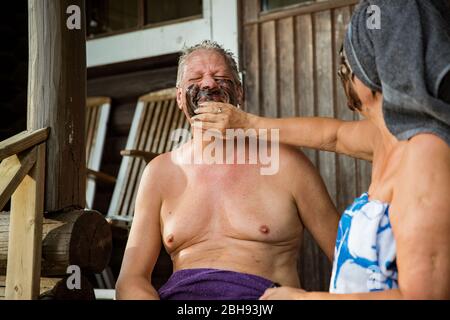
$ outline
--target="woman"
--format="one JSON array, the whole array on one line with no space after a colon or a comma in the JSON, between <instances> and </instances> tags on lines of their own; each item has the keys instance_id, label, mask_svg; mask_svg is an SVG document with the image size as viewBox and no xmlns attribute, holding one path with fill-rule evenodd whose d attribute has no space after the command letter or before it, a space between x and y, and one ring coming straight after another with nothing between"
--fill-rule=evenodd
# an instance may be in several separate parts
<instances>
[{"instance_id":1,"label":"woman","mask_svg":"<svg viewBox=\"0 0 450 320\"><path fill-rule=\"evenodd\" d=\"M415 1L399 2L379 0L361 2L353 15L344 40L339 71L348 101L348 106L362 115L365 120L346 122L334 119L314 118L269 119L247 114L226 104L208 103L195 111L199 114L193 118L194 126L202 126L203 130L233 128L280 129L280 142L300 146L341 153L373 162L371 183L368 191L355 200L341 217L336 244L330 292L310 292L288 287L268 289L260 299L450 299L450 128L450 103L447 92L450 67L450 10L446 1ZM380 30L370 30L366 28L367 8L371 5L379 5L382 17Z\"/></svg>"}]
</instances>

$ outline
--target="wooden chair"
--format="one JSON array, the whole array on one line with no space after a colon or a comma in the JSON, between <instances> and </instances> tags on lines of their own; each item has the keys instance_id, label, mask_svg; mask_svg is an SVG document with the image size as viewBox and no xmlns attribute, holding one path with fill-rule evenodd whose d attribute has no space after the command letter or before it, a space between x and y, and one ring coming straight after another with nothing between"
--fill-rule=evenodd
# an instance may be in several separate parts
<instances>
[{"instance_id":1,"label":"wooden chair","mask_svg":"<svg viewBox=\"0 0 450 320\"><path fill-rule=\"evenodd\" d=\"M176 88L172 88L150 93L139 98L125 149L121 151L122 159L107 218L112 223L113 233L123 237L127 237L128 229L131 224L134 213L135 200L140 178L147 163L159 154L172 150L177 143L185 142L188 138L189 134L183 134L181 141L172 141L171 134L176 129L186 129L187 133L190 127L189 122L182 111L178 108L176 100ZM106 268L102 273L95 275L100 289L112 289L116 285L110 268ZM105 291L97 290L98 293L104 294Z\"/></svg>"},{"instance_id":2,"label":"wooden chair","mask_svg":"<svg viewBox=\"0 0 450 320\"><path fill-rule=\"evenodd\" d=\"M111 221L123 221L127 223L131 223L134 212L135 199L140 178L147 163L152 159L159 154L170 151L178 141L171 141L171 134L173 130L180 128L189 130L189 123L183 112L178 108L176 100L176 89L172 88L151 93L140 97L136 109L126 146L126 150L121 151L121 155L125 157L122 160L107 217ZM181 142L186 141L188 136L184 135Z\"/></svg>"},{"instance_id":3,"label":"wooden chair","mask_svg":"<svg viewBox=\"0 0 450 320\"><path fill-rule=\"evenodd\" d=\"M102 181L106 183L114 183L116 179L115 178L104 173L100 172L100 168L103 151L111 106L111 99L107 97L87 97L86 124L86 167L87 171L86 194L86 208L92 209L97 181Z\"/></svg>"}]
</instances>

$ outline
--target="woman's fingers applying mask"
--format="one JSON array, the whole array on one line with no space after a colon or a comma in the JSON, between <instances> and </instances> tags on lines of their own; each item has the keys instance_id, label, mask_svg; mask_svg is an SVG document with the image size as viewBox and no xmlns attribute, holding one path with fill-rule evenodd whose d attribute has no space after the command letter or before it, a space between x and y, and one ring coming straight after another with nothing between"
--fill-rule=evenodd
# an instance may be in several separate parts
<instances>
[{"instance_id":1,"label":"woman's fingers applying mask","mask_svg":"<svg viewBox=\"0 0 450 320\"><path fill-rule=\"evenodd\" d=\"M225 103L219 102L207 101L209 102L204 102L199 104L199 107L195 109L195 113L198 114L207 114L205 113L214 114L218 114L222 113L229 108L233 108L233 106Z\"/></svg>"},{"instance_id":2,"label":"woman's fingers applying mask","mask_svg":"<svg viewBox=\"0 0 450 320\"><path fill-rule=\"evenodd\" d=\"M196 116L192 117L193 125L197 122L201 122L204 126L204 127L213 128L221 130L241 128L246 130L247 124L246 118L247 114L238 108L230 104L223 103L217 102L204 102L195 110Z\"/></svg>"}]
</instances>

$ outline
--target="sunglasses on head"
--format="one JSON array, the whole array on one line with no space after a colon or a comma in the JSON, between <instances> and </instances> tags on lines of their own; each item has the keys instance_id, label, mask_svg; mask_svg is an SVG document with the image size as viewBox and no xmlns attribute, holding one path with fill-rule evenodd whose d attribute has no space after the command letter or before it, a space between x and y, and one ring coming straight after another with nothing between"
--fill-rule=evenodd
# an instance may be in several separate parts
<instances>
[{"instance_id":1,"label":"sunglasses on head","mask_svg":"<svg viewBox=\"0 0 450 320\"><path fill-rule=\"evenodd\" d=\"M344 49L342 44L340 51L339 50L340 64L337 73L342 83L347 99L347 105L352 111L361 110L362 104L356 92L353 87L352 81L354 77L354 74L347 60Z\"/></svg>"}]
</instances>

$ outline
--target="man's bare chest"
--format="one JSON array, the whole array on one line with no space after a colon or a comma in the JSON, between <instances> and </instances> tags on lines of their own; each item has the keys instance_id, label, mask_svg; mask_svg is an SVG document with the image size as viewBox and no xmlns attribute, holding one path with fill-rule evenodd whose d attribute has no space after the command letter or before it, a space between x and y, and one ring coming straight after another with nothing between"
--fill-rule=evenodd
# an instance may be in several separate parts
<instances>
[{"instance_id":1,"label":"man's bare chest","mask_svg":"<svg viewBox=\"0 0 450 320\"><path fill-rule=\"evenodd\" d=\"M250 241L273 242L285 241L300 236L301 225L296 206L288 190L279 186L273 177L261 177L257 168L251 168L215 167L211 167L186 173L183 189L173 190L164 199L161 210L161 224L164 244L169 248L192 242L228 237Z\"/></svg>"}]
</instances>

